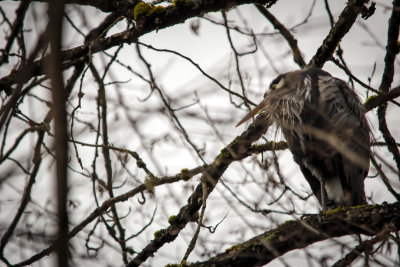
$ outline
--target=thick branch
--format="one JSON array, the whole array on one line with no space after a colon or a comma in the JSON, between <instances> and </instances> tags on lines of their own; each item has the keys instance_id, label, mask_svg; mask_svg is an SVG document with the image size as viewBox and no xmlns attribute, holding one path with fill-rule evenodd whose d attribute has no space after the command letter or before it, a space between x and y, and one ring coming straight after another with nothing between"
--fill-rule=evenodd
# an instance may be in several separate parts
<instances>
[{"instance_id":1,"label":"thick branch","mask_svg":"<svg viewBox=\"0 0 400 267\"><path fill-rule=\"evenodd\" d=\"M176 24L182 23L188 19L198 16L202 16L206 13L215 11L228 9L238 5L253 3L265 4L276 2L273 0L241 0L229 1L207 0L201 1L176 1L184 3L180 5L171 5L162 9L157 13L149 11L148 17L144 13L136 19L136 27L130 29L113 35L106 38L100 38L88 43L62 52L61 59L65 69L81 57L85 57L91 54L97 53L122 44L130 44L136 41L141 36L156 30L163 29ZM10 91L11 86L15 84L18 71L0 79L0 91ZM35 76L43 75L43 68L48 60L48 56L45 57L36 61L31 65L32 71L32 77L27 77L26 81Z\"/></svg>"},{"instance_id":2,"label":"thick branch","mask_svg":"<svg viewBox=\"0 0 400 267\"><path fill-rule=\"evenodd\" d=\"M218 255L207 261L188 264L190 266L259 266L267 263L291 250L305 247L316 242L336 237L354 234L374 235L379 232L385 227L390 227L392 231L398 231L400 228L400 203L398 202L393 204L355 207L347 209L343 208L328 212L322 215L310 215L298 221L289 221L282 224L276 228L268 231L245 242L232 247L225 252Z\"/></svg>"},{"instance_id":3,"label":"thick branch","mask_svg":"<svg viewBox=\"0 0 400 267\"><path fill-rule=\"evenodd\" d=\"M54 115L55 141L56 167L56 175L57 181L56 186L57 208L58 221L57 254L58 266L63 267L68 267L69 250L68 241L68 212L67 208L68 180L68 143L67 116L66 105L67 93L65 90L63 79L63 69L60 61L62 41L63 23L64 4L63 0L49 2L49 17L48 32L51 51L48 63L49 67L48 72L51 79L52 98L53 102L52 110Z\"/></svg>"},{"instance_id":4,"label":"thick branch","mask_svg":"<svg viewBox=\"0 0 400 267\"><path fill-rule=\"evenodd\" d=\"M394 72L394 63L396 55L399 51L398 42L399 33L400 17L400 0L394 0L393 3L393 7L391 16L389 20L388 31L388 37L385 58L384 60L385 64L384 73L383 73L380 87L380 91L384 93L388 93L393 80ZM396 141L391 134L388 127L386 120L386 109L387 105L383 105L378 108L378 112L379 130L381 131L386 143L388 144L388 149L392 154L397 166L399 177L400 175L400 153L396 145Z\"/></svg>"},{"instance_id":5,"label":"thick branch","mask_svg":"<svg viewBox=\"0 0 400 267\"><path fill-rule=\"evenodd\" d=\"M126 11L133 7L135 3L139 1L123 0L104 1L94 0L66 0L64 4L76 4L82 6L91 6L104 12L117 12L126 13ZM33 2L43 2L48 3L51 1L47 0L30 0Z\"/></svg>"},{"instance_id":6,"label":"thick branch","mask_svg":"<svg viewBox=\"0 0 400 267\"><path fill-rule=\"evenodd\" d=\"M330 59L341 40L347 33L350 29L354 23L357 17L361 12L363 8L364 4L368 2L368 0L350 0L347 5L340 15L338 20L325 39L322 44L317 51L317 52L308 64L310 66L322 68L326 61Z\"/></svg>"},{"instance_id":7,"label":"thick branch","mask_svg":"<svg viewBox=\"0 0 400 267\"><path fill-rule=\"evenodd\" d=\"M394 63L396 56L399 51L398 40L399 35L400 15L400 0L394 0L393 3L393 7L391 16L389 20L388 31L388 37L386 49L385 60L384 58L385 63L384 74L383 72L380 88L381 92L388 92L393 80L394 70Z\"/></svg>"}]
</instances>

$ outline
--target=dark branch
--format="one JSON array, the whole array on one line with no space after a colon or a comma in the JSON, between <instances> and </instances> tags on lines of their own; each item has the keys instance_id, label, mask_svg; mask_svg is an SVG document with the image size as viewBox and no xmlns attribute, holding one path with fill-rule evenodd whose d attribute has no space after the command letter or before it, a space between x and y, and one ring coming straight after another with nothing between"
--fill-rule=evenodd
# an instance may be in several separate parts
<instances>
[{"instance_id":1,"label":"dark branch","mask_svg":"<svg viewBox=\"0 0 400 267\"><path fill-rule=\"evenodd\" d=\"M364 106L367 111L369 111L375 108L387 103L389 101L393 100L398 97L400 96L400 86L397 87L384 94L372 96L364 103Z\"/></svg>"},{"instance_id":2,"label":"dark branch","mask_svg":"<svg viewBox=\"0 0 400 267\"><path fill-rule=\"evenodd\" d=\"M49 9L48 38L50 43L51 51L48 62L49 66L48 72L51 79L52 96L53 104L52 109L54 116L55 146L56 162L56 175L57 181L56 185L57 207L58 222L57 245L56 244L57 254L58 266L63 267L68 267L69 252L68 237L68 212L67 208L68 188L68 146L67 113L66 106L67 94L63 80L63 68L60 60L61 56L62 36L63 30L62 26L63 22L64 4L62 0L49 2Z\"/></svg>"},{"instance_id":3,"label":"dark branch","mask_svg":"<svg viewBox=\"0 0 400 267\"><path fill-rule=\"evenodd\" d=\"M387 238L387 237L393 229L391 226L385 228L373 238L362 242L358 245L349 253L343 258L336 262L332 267L343 267L350 266L353 261L357 258L363 253L370 254L375 244L382 241Z\"/></svg>"},{"instance_id":4,"label":"dark branch","mask_svg":"<svg viewBox=\"0 0 400 267\"><path fill-rule=\"evenodd\" d=\"M355 207L347 209L342 208L334 210L322 215L310 215L298 221L289 221L280 225L276 228L268 231L245 242L234 246L222 253L204 262L199 262L187 265L191 266L261 266L284 254L289 251L296 249L305 247L316 242L336 237L354 234L374 235L380 232L383 228L388 227L393 231L398 231L400 228L400 203L393 204Z\"/></svg>"},{"instance_id":5,"label":"dark branch","mask_svg":"<svg viewBox=\"0 0 400 267\"><path fill-rule=\"evenodd\" d=\"M383 72L380 88L381 93L388 93L393 80L394 72L394 63L396 56L399 51L398 42L399 33L400 17L400 0L394 0L393 3L393 7L391 17L389 20L388 31L388 36L386 53L384 61L385 63L384 74ZM392 154L397 166L399 177L400 175L400 153L396 145L396 141L391 134L387 125L386 118L386 111L387 105L382 105L378 108L378 112L379 130L381 131L386 143L388 144L388 149Z\"/></svg>"},{"instance_id":6,"label":"dark branch","mask_svg":"<svg viewBox=\"0 0 400 267\"><path fill-rule=\"evenodd\" d=\"M150 12L148 16L142 14L137 20L134 28L118 33L106 38L95 39L91 42L62 52L61 58L64 68L68 68L74 62L82 57L86 57L91 54L97 53L122 44L130 44L136 41L141 36L150 32L166 28L183 22L190 18L203 15L209 12L228 9L238 5L253 3L265 4L276 2L272 0L257 0L253 1L249 0L222 1L214 0L205 0L203 1L181 1L186 4L178 5L171 5L161 10L163 11L156 14ZM18 70L7 76L0 79L0 92L4 90L8 92L13 84L17 83L16 74L22 70ZM31 77L42 75L44 71L44 67L50 58L47 56L34 62L30 66L32 70Z\"/></svg>"},{"instance_id":7,"label":"dark branch","mask_svg":"<svg viewBox=\"0 0 400 267\"><path fill-rule=\"evenodd\" d=\"M17 15L16 19L15 19L11 29L11 33L7 38L7 43L4 49L1 50L2 54L0 57L0 64L1 66L4 62L8 62L8 54L12 46L14 41L17 36L23 25L24 18L27 10L30 4L30 1L24 1L20 3L20 5L16 11L16 15Z\"/></svg>"},{"instance_id":8,"label":"dark branch","mask_svg":"<svg viewBox=\"0 0 400 267\"><path fill-rule=\"evenodd\" d=\"M38 139L36 143L34 153L33 160L34 166L32 170L29 178L25 187L24 193L19 207L10 225L4 233L1 239L0 244L0 256L3 261L4 259L4 250L7 244L23 214L31 198L31 194L32 188L35 182L38 171L42 161L41 152L41 148L44 136L44 131L39 129L38 134Z\"/></svg>"},{"instance_id":9,"label":"dark branch","mask_svg":"<svg viewBox=\"0 0 400 267\"><path fill-rule=\"evenodd\" d=\"M341 40L347 33L353 25L357 17L363 9L364 4L368 2L368 0L350 0L347 5L340 15L338 20L332 28L320 47L317 52L308 64L310 66L322 68L326 61L330 59Z\"/></svg>"},{"instance_id":10,"label":"dark branch","mask_svg":"<svg viewBox=\"0 0 400 267\"><path fill-rule=\"evenodd\" d=\"M216 158L213 163L208 166L204 172L201 180L206 183L207 195L208 195L212 192L222 175L232 162L245 158L250 154L247 151L251 144L253 142L257 140L265 133L269 126L262 115L259 115L253 124L251 124L247 130L234 140L224 149L220 153ZM161 247L165 244L175 240L181 230L185 227L188 222L197 221L198 212L202 204L203 192L203 186L201 182L189 198L187 204L181 208L178 214L170 222L170 226L165 229L159 230L152 241L127 265L131 267L140 265L155 253Z\"/></svg>"},{"instance_id":11,"label":"dark branch","mask_svg":"<svg viewBox=\"0 0 400 267\"><path fill-rule=\"evenodd\" d=\"M273 15L273 14L269 12L267 8L261 5L256 5L257 9L269 20L274 27L274 28L278 30L288 43L292 51L294 60L302 69L306 64L302 56L297 44L297 41L287 28L277 19Z\"/></svg>"},{"instance_id":12,"label":"dark branch","mask_svg":"<svg viewBox=\"0 0 400 267\"><path fill-rule=\"evenodd\" d=\"M127 13L129 10L133 8L135 4L140 1L122 0L105 1L93 0L66 0L64 4L76 4L82 6L90 6L100 10L104 12L114 12ZM32 2L44 2L48 3L51 1L47 0L32 0Z\"/></svg>"}]
</instances>

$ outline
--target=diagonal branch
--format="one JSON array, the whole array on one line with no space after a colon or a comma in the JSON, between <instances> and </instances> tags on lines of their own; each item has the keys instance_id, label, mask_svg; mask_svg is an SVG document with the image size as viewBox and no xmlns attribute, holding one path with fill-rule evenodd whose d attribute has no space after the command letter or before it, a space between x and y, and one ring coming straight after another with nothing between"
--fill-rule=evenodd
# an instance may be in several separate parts
<instances>
[{"instance_id":1,"label":"diagonal branch","mask_svg":"<svg viewBox=\"0 0 400 267\"><path fill-rule=\"evenodd\" d=\"M308 66L312 66L322 68L326 61L331 58L337 46L353 25L357 17L361 12L363 10L364 4L368 2L368 0L350 0L340 15L338 20L332 28L320 47L317 52L308 64Z\"/></svg>"},{"instance_id":2,"label":"diagonal branch","mask_svg":"<svg viewBox=\"0 0 400 267\"><path fill-rule=\"evenodd\" d=\"M117 196L109 199L103 202L103 204L94 210L80 223L73 228L68 234L68 239L72 238L82 231L86 226L92 222L97 218L109 210L111 206L121 202L127 201L130 198L149 189L149 187L154 187L183 180L186 181L201 172L205 168L201 167L197 167L197 168L190 170L187 169L176 175L175 176L153 179L150 184L142 184L127 192ZM28 259L18 263L10 265L15 267L19 266L23 266L30 265L35 262L46 256L47 256L55 250L55 242L48 247ZM107 146L109 149L113 149L122 152L130 154L135 157L136 152L126 150L122 149L116 149L115 147Z\"/></svg>"},{"instance_id":3,"label":"diagonal branch","mask_svg":"<svg viewBox=\"0 0 400 267\"><path fill-rule=\"evenodd\" d=\"M400 86L397 86L397 87L390 90L389 92L378 95L375 95L368 98L368 99L364 104L366 111L369 111L375 108L387 103L387 102L395 99L400 96Z\"/></svg>"},{"instance_id":4,"label":"diagonal branch","mask_svg":"<svg viewBox=\"0 0 400 267\"><path fill-rule=\"evenodd\" d=\"M343 258L337 261L332 267L341 267L350 266L353 261L357 258L363 253L370 254L375 244L379 242L384 241L393 230L394 232L393 226L392 228L389 224L388 226L383 229L383 230L370 240L366 240L362 242L358 245L350 252Z\"/></svg>"},{"instance_id":5,"label":"diagonal branch","mask_svg":"<svg viewBox=\"0 0 400 267\"><path fill-rule=\"evenodd\" d=\"M212 192L222 175L232 162L242 159L248 155L247 151L253 141L258 140L269 127L269 123L265 121L265 116L261 114L256 118L254 123L249 126L249 128L233 141L224 149L220 153L216 158L213 163L208 166L204 172L201 178L203 182L198 185L195 190L189 198L187 204L181 208L178 214L169 221L170 226L165 229L162 229L156 232L155 237L128 265L129 267L138 266L144 262L156 252L165 244L175 240L181 230L185 227L188 222L197 221L198 213L199 209L201 208L203 196L203 183L204 181L207 191L207 196Z\"/></svg>"},{"instance_id":6,"label":"diagonal branch","mask_svg":"<svg viewBox=\"0 0 400 267\"><path fill-rule=\"evenodd\" d=\"M123 202L136 195L152 188L169 183L176 182L180 180L188 181L194 176L205 171L205 167L201 166L191 170L187 169L183 169L182 172L174 176L152 179L150 183L146 184L142 184L127 192L105 201L101 206L97 208L85 219L71 230L68 235L68 238L72 238L77 235L80 231L90 223L103 214L113 205L120 202ZM269 142L262 145L252 145L248 147L248 150L242 148L239 160L252 155L266 151L287 149L286 141L277 143L273 142ZM55 248L54 244L50 245L50 246L26 260L12 265L13 266L25 266L37 261L53 252ZM250 132L246 135L255 140L257 137L259 131L266 131L266 126L262 126L262 120L255 119L258 126L252 125L254 126L249 127ZM105 146L109 149L115 150L123 153L127 153L136 159L139 165L143 166L143 162L136 152L111 146ZM97 146L101 147L106 145L93 145L76 141L77 144L84 146ZM227 156L228 147L222 151L219 157L223 158ZM186 213L182 211L182 214L188 214L189 205L185 205ZM177 221L174 219L170 223L175 226ZM192 195L191 199L194 199L197 195ZM231 145L238 141L233 141ZM198 194L202 194L201 190ZM193 213L197 213L194 210ZM148 172L145 168L146 173Z\"/></svg>"},{"instance_id":7,"label":"diagonal branch","mask_svg":"<svg viewBox=\"0 0 400 267\"><path fill-rule=\"evenodd\" d=\"M7 244L23 214L31 198L31 194L32 188L35 182L38 171L42 161L41 152L41 148L44 137L44 130L38 130L38 138L35 147L34 151L33 160L34 165L24 190L24 193L19 207L10 225L4 233L0 241L0 259L5 262L4 254L4 250Z\"/></svg>"},{"instance_id":8,"label":"diagonal branch","mask_svg":"<svg viewBox=\"0 0 400 267\"><path fill-rule=\"evenodd\" d=\"M271 13L270 13L266 7L257 4L256 7L271 23L274 27L274 28L278 30L288 43L292 51L294 60L302 69L306 64L302 56L298 46L297 41L287 28Z\"/></svg>"},{"instance_id":9,"label":"diagonal branch","mask_svg":"<svg viewBox=\"0 0 400 267\"><path fill-rule=\"evenodd\" d=\"M2 55L0 57L0 64L1 66L4 62L8 62L8 54L10 51L14 41L23 26L23 22L28 8L30 4L30 1L24 1L22 2L21 2L17 10L16 11L16 16L17 16L13 23L11 27L11 32L9 36L7 38L7 44L6 44L4 49L1 50Z\"/></svg>"}]
</instances>

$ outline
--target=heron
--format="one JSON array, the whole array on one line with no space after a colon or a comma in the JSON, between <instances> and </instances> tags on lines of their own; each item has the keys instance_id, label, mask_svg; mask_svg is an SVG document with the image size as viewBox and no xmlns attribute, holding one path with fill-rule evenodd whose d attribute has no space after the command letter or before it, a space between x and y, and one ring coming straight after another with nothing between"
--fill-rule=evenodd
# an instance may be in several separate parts
<instances>
[{"instance_id":1,"label":"heron","mask_svg":"<svg viewBox=\"0 0 400 267\"><path fill-rule=\"evenodd\" d=\"M370 129L365 114L366 112L357 95L345 82L318 68L307 68L286 73L280 75L272 81L261 103L248 113L237 125L238 126L259 113L264 113L266 122L274 125L280 129L286 140L294 160L299 166L302 173L309 184L313 193L324 210L335 208L339 206L345 207L366 204L364 188L364 180L368 173L369 168L370 142Z\"/></svg>"}]
</instances>

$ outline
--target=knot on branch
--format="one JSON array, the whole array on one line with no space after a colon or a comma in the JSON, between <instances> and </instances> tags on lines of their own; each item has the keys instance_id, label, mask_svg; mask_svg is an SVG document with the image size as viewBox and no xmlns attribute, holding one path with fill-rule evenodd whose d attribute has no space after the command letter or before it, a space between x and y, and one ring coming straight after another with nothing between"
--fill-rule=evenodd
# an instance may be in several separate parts
<instances>
[{"instance_id":1,"label":"knot on branch","mask_svg":"<svg viewBox=\"0 0 400 267\"><path fill-rule=\"evenodd\" d=\"M376 5L373 1L370 6L370 7L367 8L365 5L362 7L361 14L361 19L362 17L365 21L366 20L371 16L373 15L376 9Z\"/></svg>"}]
</instances>

